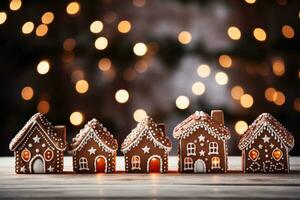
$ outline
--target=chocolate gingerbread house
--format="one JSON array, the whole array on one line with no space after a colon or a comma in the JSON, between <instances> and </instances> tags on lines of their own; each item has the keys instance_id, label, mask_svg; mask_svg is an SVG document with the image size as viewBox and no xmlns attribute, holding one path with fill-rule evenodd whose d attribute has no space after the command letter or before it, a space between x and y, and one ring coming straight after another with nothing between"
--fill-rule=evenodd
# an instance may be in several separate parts
<instances>
[{"instance_id":1,"label":"chocolate gingerbread house","mask_svg":"<svg viewBox=\"0 0 300 200\"><path fill-rule=\"evenodd\" d=\"M98 173L102 172L107 173L111 173L115 171L116 161L116 155L118 147L117 140L113 138L113 135L101 124L95 119L92 119L80 131L72 141L69 148L69 152L73 155L73 168L75 172L82 173Z\"/></svg>"},{"instance_id":2,"label":"chocolate gingerbread house","mask_svg":"<svg viewBox=\"0 0 300 200\"><path fill-rule=\"evenodd\" d=\"M59 173L63 172L63 154L66 148L66 131L64 126L55 126L53 127L43 114L37 113L31 117L31 118L12 140L9 145L10 150L14 151L15 159L15 169L16 173Z\"/></svg>"},{"instance_id":3,"label":"chocolate gingerbread house","mask_svg":"<svg viewBox=\"0 0 300 200\"><path fill-rule=\"evenodd\" d=\"M251 124L241 138L238 146L241 151L242 149L242 165L243 171L249 173L253 172L270 173L285 173L289 172L289 151L293 148L294 144L294 139L291 133L286 130L271 114L267 113L263 113Z\"/></svg>"},{"instance_id":4,"label":"chocolate gingerbread house","mask_svg":"<svg viewBox=\"0 0 300 200\"><path fill-rule=\"evenodd\" d=\"M202 173L209 172L213 173L220 172L227 172L227 141L230 137L230 133L228 129L224 126L224 118L222 110L214 110L211 112L211 116L201 111L197 111L182 122L174 128L173 134L174 138L179 140L178 148L179 162L179 172L183 172Z\"/></svg>"},{"instance_id":5,"label":"chocolate gingerbread house","mask_svg":"<svg viewBox=\"0 0 300 200\"><path fill-rule=\"evenodd\" d=\"M143 173L150 172L155 172L166 173L168 170L168 154L172 147L171 140L167 137L163 123L158 125L153 121L153 119L148 116L138 123L137 127L126 137L122 145L121 150L124 154L125 158L125 172L139 172Z\"/></svg>"}]
</instances>

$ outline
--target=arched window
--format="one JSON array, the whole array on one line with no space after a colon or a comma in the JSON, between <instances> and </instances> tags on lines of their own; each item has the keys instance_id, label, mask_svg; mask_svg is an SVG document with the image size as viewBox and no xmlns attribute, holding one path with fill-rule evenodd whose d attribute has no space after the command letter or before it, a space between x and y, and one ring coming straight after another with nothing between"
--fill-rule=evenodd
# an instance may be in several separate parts
<instances>
[{"instance_id":1,"label":"arched window","mask_svg":"<svg viewBox=\"0 0 300 200\"><path fill-rule=\"evenodd\" d=\"M188 143L187 146L187 156L194 155L196 155L196 145L193 143Z\"/></svg>"},{"instance_id":2,"label":"arched window","mask_svg":"<svg viewBox=\"0 0 300 200\"><path fill-rule=\"evenodd\" d=\"M193 161L191 157L185 157L184 160L184 170L193 170Z\"/></svg>"},{"instance_id":3,"label":"arched window","mask_svg":"<svg viewBox=\"0 0 300 200\"><path fill-rule=\"evenodd\" d=\"M218 157L212 157L211 169L220 169L220 158Z\"/></svg>"},{"instance_id":4,"label":"arched window","mask_svg":"<svg viewBox=\"0 0 300 200\"><path fill-rule=\"evenodd\" d=\"M140 166L140 156L132 156L131 163L132 167L131 168L132 170L139 169L140 170L141 169Z\"/></svg>"},{"instance_id":5,"label":"arched window","mask_svg":"<svg viewBox=\"0 0 300 200\"><path fill-rule=\"evenodd\" d=\"M79 170L89 170L88 165L88 163L87 158L83 157L82 156L79 160Z\"/></svg>"},{"instance_id":6,"label":"arched window","mask_svg":"<svg viewBox=\"0 0 300 200\"><path fill-rule=\"evenodd\" d=\"M209 151L208 155L214 154L218 154L218 146L217 142L210 142L209 145Z\"/></svg>"}]
</instances>

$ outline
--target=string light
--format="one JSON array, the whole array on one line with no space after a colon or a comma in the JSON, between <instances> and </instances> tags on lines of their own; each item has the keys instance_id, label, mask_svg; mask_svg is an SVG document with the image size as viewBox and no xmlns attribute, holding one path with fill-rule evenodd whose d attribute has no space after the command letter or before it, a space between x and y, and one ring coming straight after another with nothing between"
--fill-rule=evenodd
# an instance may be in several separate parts
<instances>
[{"instance_id":1,"label":"string light","mask_svg":"<svg viewBox=\"0 0 300 200\"><path fill-rule=\"evenodd\" d=\"M295 35L294 30L291 26L287 25L284 25L282 28L282 32L283 36L289 39L292 39L294 36Z\"/></svg>"},{"instance_id":2,"label":"string light","mask_svg":"<svg viewBox=\"0 0 300 200\"><path fill-rule=\"evenodd\" d=\"M192 39L192 36L190 32L186 31L183 31L179 33L178 37L178 41L183 44L185 45L190 43Z\"/></svg>"},{"instance_id":3,"label":"string light","mask_svg":"<svg viewBox=\"0 0 300 200\"><path fill-rule=\"evenodd\" d=\"M283 61L284 60L278 59L274 59L272 65L273 72L276 76L280 76L284 75L285 71L285 65Z\"/></svg>"},{"instance_id":4,"label":"string light","mask_svg":"<svg viewBox=\"0 0 300 200\"><path fill-rule=\"evenodd\" d=\"M32 87L28 86L26 86L22 89L21 94L22 98L27 101L32 99L34 95L34 91Z\"/></svg>"},{"instance_id":5,"label":"string light","mask_svg":"<svg viewBox=\"0 0 300 200\"><path fill-rule=\"evenodd\" d=\"M80 125L83 121L84 117L82 113L78 111L76 111L71 114L69 119L70 119L71 124L76 126Z\"/></svg>"},{"instance_id":6,"label":"string light","mask_svg":"<svg viewBox=\"0 0 300 200\"><path fill-rule=\"evenodd\" d=\"M103 58L99 60L98 64L98 68L103 71L108 71L111 67L111 62L109 58Z\"/></svg>"},{"instance_id":7,"label":"string light","mask_svg":"<svg viewBox=\"0 0 300 200\"><path fill-rule=\"evenodd\" d=\"M189 99L187 98L189 97L184 96L180 96L176 98L176 105L178 109L183 109L181 110L186 109L187 109L190 103Z\"/></svg>"},{"instance_id":8,"label":"string light","mask_svg":"<svg viewBox=\"0 0 300 200\"><path fill-rule=\"evenodd\" d=\"M139 42L141 43L137 43L135 44L133 49L134 53L138 56L142 56L146 54L147 50L147 46L143 43Z\"/></svg>"},{"instance_id":9,"label":"string light","mask_svg":"<svg viewBox=\"0 0 300 200\"><path fill-rule=\"evenodd\" d=\"M89 87L89 85L87 81L85 80L81 80L77 81L77 82L75 86L76 91L81 94L86 93L88 91Z\"/></svg>"},{"instance_id":10,"label":"string light","mask_svg":"<svg viewBox=\"0 0 300 200\"><path fill-rule=\"evenodd\" d=\"M216 79L217 84L222 85L226 85L228 82L228 77L226 73L222 72L217 72L215 76L215 81Z\"/></svg>"},{"instance_id":11,"label":"string light","mask_svg":"<svg viewBox=\"0 0 300 200\"><path fill-rule=\"evenodd\" d=\"M4 12L0 12L0 25L4 23L5 23L5 22L7 18L7 14Z\"/></svg>"},{"instance_id":12,"label":"string light","mask_svg":"<svg viewBox=\"0 0 300 200\"><path fill-rule=\"evenodd\" d=\"M20 9L22 5L22 4L21 0L12 0L9 5L9 6L12 11L16 11Z\"/></svg>"},{"instance_id":13,"label":"string light","mask_svg":"<svg viewBox=\"0 0 300 200\"><path fill-rule=\"evenodd\" d=\"M261 28L255 28L253 32L253 34L256 40L261 41L265 41L267 37L266 32Z\"/></svg>"},{"instance_id":14,"label":"string light","mask_svg":"<svg viewBox=\"0 0 300 200\"><path fill-rule=\"evenodd\" d=\"M24 23L22 27L22 30L23 34L29 34L33 31L34 27L34 23L30 21L29 21L25 23Z\"/></svg>"},{"instance_id":15,"label":"string light","mask_svg":"<svg viewBox=\"0 0 300 200\"><path fill-rule=\"evenodd\" d=\"M226 55L221 55L219 58L219 63L222 67L226 68L230 68L232 65L232 60L230 56Z\"/></svg>"},{"instance_id":16,"label":"string light","mask_svg":"<svg viewBox=\"0 0 300 200\"><path fill-rule=\"evenodd\" d=\"M96 39L95 44L96 49L100 50L104 50L108 45L108 40L104 37L100 37Z\"/></svg>"},{"instance_id":17,"label":"string light","mask_svg":"<svg viewBox=\"0 0 300 200\"><path fill-rule=\"evenodd\" d=\"M48 113L50 109L50 105L48 101L44 100L43 100L39 102L37 106L37 111L41 113L46 114Z\"/></svg>"},{"instance_id":18,"label":"string light","mask_svg":"<svg viewBox=\"0 0 300 200\"><path fill-rule=\"evenodd\" d=\"M253 97L249 94L244 94L240 99L241 106L245 108L248 108L252 107L252 106L254 102Z\"/></svg>"},{"instance_id":19,"label":"string light","mask_svg":"<svg viewBox=\"0 0 300 200\"><path fill-rule=\"evenodd\" d=\"M115 95L115 98L118 103L125 103L127 102L129 98L129 94L127 90L123 89L121 89L117 91Z\"/></svg>"},{"instance_id":20,"label":"string light","mask_svg":"<svg viewBox=\"0 0 300 200\"><path fill-rule=\"evenodd\" d=\"M80 4L77 2L71 2L67 5L66 10L66 12L70 15L74 15L78 13L80 10Z\"/></svg>"},{"instance_id":21,"label":"string light","mask_svg":"<svg viewBox=\"0 0 300 200\"><path fill-rule=\"evenodd\" d=\"M201 95L205 92L205 85L201 82L195 82L192 86L192 92L196 95L200 96Z\"/></svg>"},{"instance_id":22,"label":"string light","mask_svg":"<svg viewBox=\"0 0 300 200\"><path fill-rule=\"evenodd\" d=\"M207 65L203 64L203 65L198 66L197 71L198 76L204 78L209 76L211 72L210 67Z\"/></svg>"},{"instance_id":23,"label":"string light","mask_svg":"<svg viewBox=\"0 0 300 200\"><path fill-rule=\"evenodd\" d=\"M235 131L240 135L244 134L244 132L248 129L248 125L245 121L239 120L241 121L237 121L235 124Z\"/></svg>"},{"instance_id":24,"label":"string light","mask_svg":"<svg viewBox=\"0 0 300 200\"><path fill-rule=\"evenodd\" d=\"M42 37L46 35L48 31L48 26L44 24L40 24L36 29L36 34L38 37Z\"/></svg>"},{"instance_id":25,"label":"string light","mask_svg":"<svg viewBox=\"0 0 300 200\"><path fill-rule=\"evenodd\" d=\"M232 98L236 100L240 100L240 99L244 93L244 91L242 87L238 85L236 86L234 86L231 90L231 94Z\"/></svg>"},{"instance_id":26,"label":"string light","mask_svg":"<svg viewBox=\"0 0 300 200\"><path fill-rule=\"evenodd\" d=\"M128 33L130 31L131 27L131 25L129 21L125 20L124 20L120 22L119 21L118 27L118 31L122 33Z\"/></svg>"},{"instance_id":27,"label":"string light","mask_svg":"<svg viewBox=\"0 0 300 200\"><path fill-rule=\"evenodd\" d=\"M90 27L90 31L93 33L100 33L103 29L103 23L100 21L95 21L91 23Z\"/></svg>"},{"instance_id":28,"label":"string light","mask_svg":"<svg viewBox=\"0 0 300 200\"><path fill-rule=\"evenodd\" d=\"M50 69L50 65L48 61L46 60L42 60L42 62L41 60L37 66L37 72L42 75L46 74L48 73Z\"/></svg>"},{"instance_id":29,"label":"string light","mask_svg":"<svg viewBox=\"0 0 300 200\"><path fill-rule=\"evenodd\" d=\"M44 13L41 19L41 20L43 24L51 24L53 22L54 18L54 14L51 12L48 12Z\"/></svg>"},{"instance_id":30,"label":"string light","mask_svg":"<svg viewBox=\"0 0 300 200\"><path fill-rule=\"evenodd\" d=\"M270 87L271 88L267 88L265 91L265 97L268 101L273 102L273 96L276 91L275 89Z\"/></svg>"},{"instance_id":31,"label":"string light","mask_svg":"<svg viewBox=\"0 0 300 200\"><path fill-rule=\"evenodd\" d=\"M147 115L146 111L142 109L138 109L134 112L133 117L136 122L139 122L143 120Z\"/></svg>"},{"instance_id":32,"label":"string light","mask_svg":"<svg viewBox=\"0 0 300 200\"><path fill-rule=\"evenodd\" d=\"M233 40L239 40L241 37L241 32L238 27L232 26L228 28L227 33L229 37Z\"/></svg>"}]
</instances>

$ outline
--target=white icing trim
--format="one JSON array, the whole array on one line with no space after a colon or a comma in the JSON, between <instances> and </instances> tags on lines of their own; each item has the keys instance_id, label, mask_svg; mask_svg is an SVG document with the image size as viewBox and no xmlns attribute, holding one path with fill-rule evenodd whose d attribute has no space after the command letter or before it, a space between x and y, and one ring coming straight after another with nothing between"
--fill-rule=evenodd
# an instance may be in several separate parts
<instances>
[{"instance_id":1,"label":"white icing trim","mask_svg":"<svg viewBox=\"0 0 300 200\"><path fill-rule=\"evenodd\" d=\"M29 169L30 173L34 173L33 172L32 166L33 167L32 165L34 160L36 160L37 157L41 158L42 162L43 162L44 172L45 173L46 172L46 168L45 161L42 155L40 154L35 155L30 161L29 164Z\"/></svg>"},{"instance_id":2,"label":"white icing trim","mask_svg":"<svg viewBox=\"0 0 300 200\"><path fill-rule=\"evenodd\" d=\"M108 163L106 157L102 155L97 156L94 160L94 172L97 172L97 159L99 158L103 158L105 161L105 171L103 172L107 173Z\"/></svg>"},{"instance_id":3,"label":"white icing trim","mask_svg":"<svg viewBox=\"0 0 300 200\"><path fill-rule=\"evenodd\" d=\"M163 173L162 166L163 164L161 156L157 155L153 155L149 157L147 161L147 171L149 174L149 168L150 162L152 158L158 158L160 161L160 173Z\"/></svg>"}]
</instances>

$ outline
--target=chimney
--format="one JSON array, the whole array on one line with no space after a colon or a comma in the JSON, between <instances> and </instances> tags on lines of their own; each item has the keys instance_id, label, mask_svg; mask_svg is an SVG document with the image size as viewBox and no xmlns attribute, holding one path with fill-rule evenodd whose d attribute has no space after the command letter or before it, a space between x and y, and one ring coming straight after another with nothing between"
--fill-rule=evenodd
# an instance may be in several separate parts
<instances>
[{"instance_id":1,"label":"chimney","mask_svg":"<svg viewBox=\"0 0 300 200\"><path fill-rule=\"evenodd\" d=\"M212 110L211 113L211 117L214 121L219 123L224 124L224 114L222 110Z\"/></svg>"},{"instance_id":2,"label":"chimney","mask_svg":"<svg viewBox=\"0 0 300 200\"><path fill-rule=\"evenodd\" d=\"M66 127L62 125L56 125L58 126L54 126L54 129L57 134L58 138L61 138L66 145Z\"/></svg>"},{"instance_id":3,"label":"chimney","mask_svg":"<svg viewBox=\"0 0 300 200\"><path fill-rule=\"evenodd\" d=\"M165 135L166 135L166 131L165 124L163 123L158 123L157 126L160 130L161 129L164 134Z\"/></svg>"}]
</instances>

